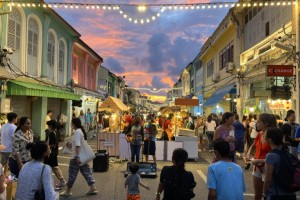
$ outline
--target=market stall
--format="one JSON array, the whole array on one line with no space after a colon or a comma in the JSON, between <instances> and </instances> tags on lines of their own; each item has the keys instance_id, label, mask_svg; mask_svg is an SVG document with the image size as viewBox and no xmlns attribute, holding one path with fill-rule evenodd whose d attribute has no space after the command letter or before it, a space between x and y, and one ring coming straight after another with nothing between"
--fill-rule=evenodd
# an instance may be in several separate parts
<instances>
[{"instance_id":1,"label":"market stall","mask_svg":"<svg viewBox=\"0 0 300 200\"><path fill-rule=\"evenodd\" d=\"M98 111L105 111L110 113L110 115L103 116L109 118L109 127L100 131L97 135L97 150L106 150L109 154L111 156L119 156L120 154L119 146L121 145L119 144L120 138L120 124L121 120L122 112L128 110L128 108L120 99L113 97L109 97L99 106Z\"/></svg>"}]
</instances>

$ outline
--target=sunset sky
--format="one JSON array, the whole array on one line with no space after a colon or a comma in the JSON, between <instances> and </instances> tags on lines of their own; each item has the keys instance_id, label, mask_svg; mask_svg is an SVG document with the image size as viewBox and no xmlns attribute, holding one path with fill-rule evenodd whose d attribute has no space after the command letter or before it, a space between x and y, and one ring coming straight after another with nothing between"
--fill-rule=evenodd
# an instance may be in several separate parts
<instances>
[{"instance_id":1,"label":"sunset sky","mask_svg":"<svg viewBox=\"0 0 300 200\"><path fill-rule=\"evenodd\" d=\"M220 8L207 10L178 10L170 10L166 9L156 20L149 23L141 24L135 24L129 21L119 14L119 11L109 10L87 10L83 8L76 10L57 8L56 11L82 35L81 39L96 51L104 60L103 66L104 66L117 75L125 77L126 84L135 88L170 88L178 79L181 72L196 56L199 52L201 47L206 40L213 32L228 11L228 8ZM70 1L68 2L97 3L111 3L115 4L122 3L165 3L202 3L210 1L201 0L197 1L193 0L188 1L178 0L159 1L159 0L137 0L133 1L129 0L110 1L112 0L92 1L83 0L81 1ZM124 6L120 8L129 16L136 18L150 18L158 12L162 7L153 7L149 8L143 13L137 11L136 7ZM49 0L45 2L54 2L54 0ZM149 91L141 91L141 93L146 92L150 94ZM163 91L160 95L166 95Z\"/></svg>"}]
</instances>

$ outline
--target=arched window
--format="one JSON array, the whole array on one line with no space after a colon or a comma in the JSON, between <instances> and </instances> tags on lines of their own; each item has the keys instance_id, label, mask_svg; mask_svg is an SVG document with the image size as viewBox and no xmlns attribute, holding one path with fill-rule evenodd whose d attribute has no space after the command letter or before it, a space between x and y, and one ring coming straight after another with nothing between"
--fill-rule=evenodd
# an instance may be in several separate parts
<instances>
[{"instance_id":1,"label":"arched window","mask_svg":"<svg viewBox=\"0 0 300 200\"><path fill-rule=\"evenodd\" d=\"M20 69L21 69L21 56L22 58L21 51L21 39L22 33L21 35L22 25L22 18L20 13L18 9L17 8L13 8L11 13L8 16L8 21L7 40L7 46L13 49L13 51L14 51L12 55L10 55L10 60L11 58L12 63Z\"/></svg>"},{"instance_id":2,"label":"arched window","mask_svg":"<svg viewBox=\"0 0 300 200\"><path fill-rule=\"evenodd\" d=\"M63 41L60 41L59 44L59 69L60 71L64 71L65 59L65 45Z\"/></svg>"},{"instance_id":3,"label":"arched window","mask_svg":"<svg viewBox=\"0 0 300 200\"><path fill-rule=\"evenodd\" d=\"M48 35L48 53L47 57L48 65L48 73L49 71L48 78L53 81L54 81L54 69L55 53L55 38L53 33L51 32L49 32Z\"/></svg>"},{"instance_id":4,"label":"arched window","mask_svg":"<svg viewBox=\"0 0 300 200\"><path fill-rule=\"evenodd\" d=\"M29 74L32 75L37 76L38 74L38 47L39 29L38 24L34 18L30 18L28 22L28 34L27 53L27 69Z\"/></svg>"},{"instance_id":5,"label":"arched window","mask_svg":"<svg viewBox=\"0 0 300 200\"><path fill-rule=\"evenodd\" d=\"M48 37L48 62L49 66L54 67L54 62L55 46L55 38L53 34L54 33L49 32Z\"/></svg>"},{"instance_id":6,"label":"arched window","mask_svg":"<svg viewBox=\"0 0 300 200\"><path fill-rule=\"evenodd\" d=\"M37 57L38 47L38 25L36 21L32 18L30 18L28 24L28 54L34 57Z\"/></svg>"},{"instance_id":7,"label":"arched window","mask_svg":"<svg viewBox=\"0 0 300 200\"><path fill-rule=\"evenodd\" d=\"M58 68L58 72L59 84L64 84L65 68L65 57L66 53L65 44L63 41L60 41L59 44L59 52L58 63L59 67Z\"/></svg>"}]
</instances>

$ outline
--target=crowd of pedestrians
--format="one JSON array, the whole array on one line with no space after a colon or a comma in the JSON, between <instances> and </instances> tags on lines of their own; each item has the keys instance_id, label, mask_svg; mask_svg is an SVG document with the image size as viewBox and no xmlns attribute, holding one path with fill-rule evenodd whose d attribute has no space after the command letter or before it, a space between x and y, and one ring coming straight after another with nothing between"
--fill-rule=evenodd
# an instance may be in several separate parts
<instances>
[{"instance_id":1,"label":"crowd of pedestrians","mask_svg":"<svg viewBox=\"0 0 300 200\"><path fill-rule=\"evenodd\" d=\"M200 141L200 150L208 150L211 156L212 163L208 168L207 177L208 199L242 199L245 188L244 176L242 167L236 164L238 158L244 159L246 171L252 166L253 183L255 200L267 199L292 200L296 199L295 193L281 186L274 176L281 172L282 153L299 158L300 150L300 127L295 122L295 114L294 110L289 110L284 121L279 128L278 121L275 115L266 113L255 115L243 116L242 122L237 114L226 112L221 116L213 115L207 117L194 117L189 115L186 120L186 127L194 130ZM67 197L73 196L71 191L80 170L89 187L87 195L99 193L94 186L96 181L88 164L82 164L79 156L83 145L87 138L86 129L93 125L93 116L89 110L87 114L80 114L78 118L73 116L71 123L74 133L72 141L72 155L70 159L68 179L65 179L58 165L58 148L59 140L57 132L60 124L59 120L66 121L60 117L56 120L51 119L53 111L48 111L45 121L46 133L45 142L33 142L33 133L31 129L31 120L27 117L18 117L16 113L7 113L8 122L1 127L1 157L0 176L5 177L9 170L18 180L16 199L33 199L39 189L44 187L46 199L59 199L58 194L54 191L66 186L66 190L59 195ZM121 119L122 128L130 145L132 164L129 168L132 174L124 182L127 189L127 199L141 199L139 186L150 189L141 179L137 172L139 167L136 163L140 162L140 150L145 157L145 161L148 162L150 154L156 164L156 142L159 127L165 132L173 130L173 114L169 114L168 118L162 119L151 114L144 118L138 115L134 115L125 111ZM156 195L157 200L163 195L163 199L185 200L195 198L194 189L196 185L193 174L184 168L188 157L186 150L180 148L174 150L172 158L173 165L163 167L160 177ZM5 181L0 180L0 195L5 191ZM53 171L59 182L54 186L52 175ZM175 136L166 133L164 137L168 140ZM207 138L207 149L202 146L204 138ZM227 189L234 187L234 191ZM86 122L86 117L91 120ZM102 121L97 118L97 122Z\"/></svg>"}]
</instances>

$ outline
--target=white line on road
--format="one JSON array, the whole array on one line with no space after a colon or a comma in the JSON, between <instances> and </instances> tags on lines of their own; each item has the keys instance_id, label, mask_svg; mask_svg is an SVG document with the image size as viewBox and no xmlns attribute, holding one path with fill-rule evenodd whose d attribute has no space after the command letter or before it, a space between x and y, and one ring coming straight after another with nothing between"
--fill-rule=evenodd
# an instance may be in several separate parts
<instances>
[{"instance_id":1,"label":"white line on road","mask_svg":"<svg viewBox=\"0 0 300 200\"><path fill-rule=\"evenodd\" d=\"M207 182L207 176L201 171L203 170L196 170L199 175L204 181L206 184Z\"/></svg>"}]
</instances>

